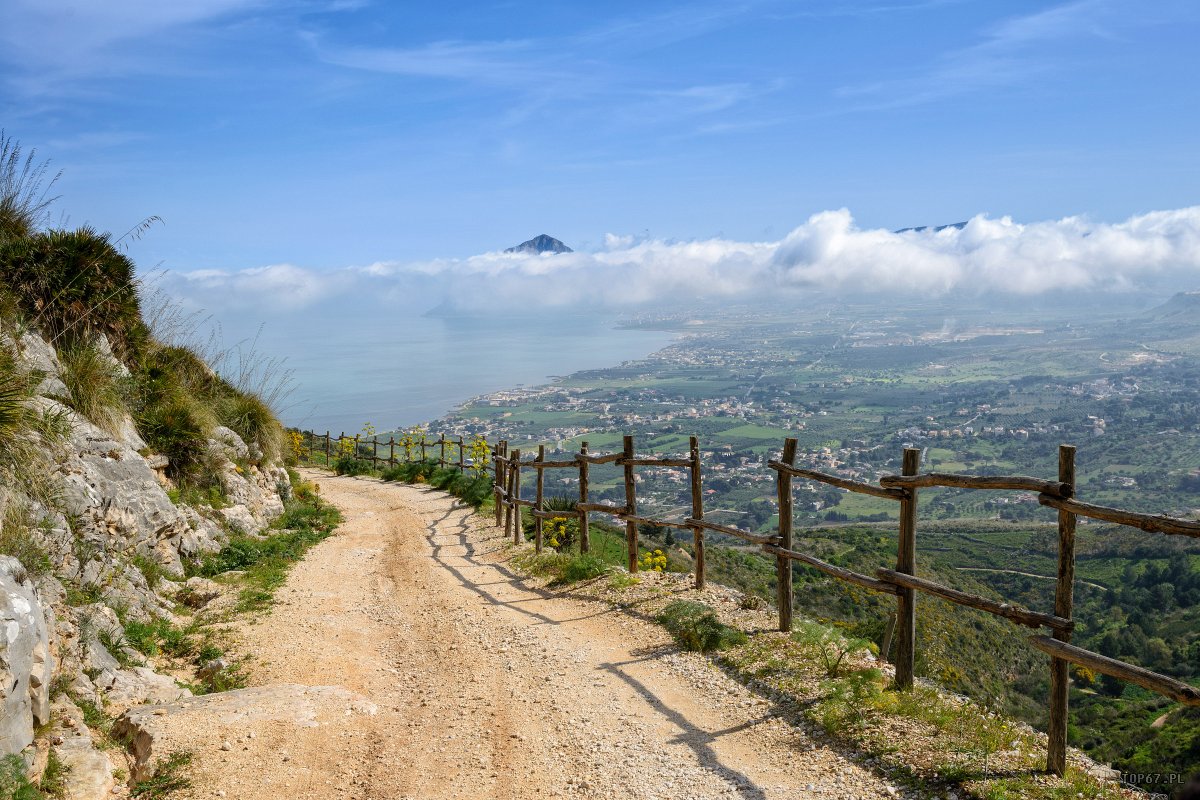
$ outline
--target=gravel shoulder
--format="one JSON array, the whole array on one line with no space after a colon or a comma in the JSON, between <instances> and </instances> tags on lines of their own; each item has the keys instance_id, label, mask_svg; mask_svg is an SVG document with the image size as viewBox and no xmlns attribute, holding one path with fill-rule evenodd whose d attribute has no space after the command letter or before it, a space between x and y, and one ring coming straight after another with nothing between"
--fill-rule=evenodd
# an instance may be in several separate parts
<instances>
[{"instance_id":1,"label":"gravel shoulder","mask_svg":"<svg viewBox=\"0 0 1200 800\"><path fill-rule=\"evenodd\" d=\"M193 787L181 797L294 798L646 798L877 798L894 794L881 778L780 718L768 704L697 654L678 652L663 629L606 603L565 596L522 577L508 565L513 553L497 529L441 491L310 471L325 500L341 508L346 522L293 569L270 612L238 627L239 650L251 657L252 686L337 686L349 691L308 692L321 700L308 710L294 708L296 690L259 693L290 708L217 713L201 704L164 722L156 752L191 750Z\"/></svg>"}]
</instances>

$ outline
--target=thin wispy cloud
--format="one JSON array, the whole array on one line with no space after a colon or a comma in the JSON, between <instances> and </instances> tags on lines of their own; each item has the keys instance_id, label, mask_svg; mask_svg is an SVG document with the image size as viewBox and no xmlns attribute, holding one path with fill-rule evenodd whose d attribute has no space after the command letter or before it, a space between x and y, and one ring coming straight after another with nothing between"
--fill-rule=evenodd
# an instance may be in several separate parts
<instances>
[{"instance_id":1,"label":"thin wispy cloud","mask_svg":"<svg viewBox=\"0 0 1200 800\"><path fill-rule=\"evenodd\" d=\"M485 84L523 85L546 80L549 65L534 43L522 41L478 42L434 42L411 48L391 48L327 45L318 34L309 32L303 36L313 47L318 57L327 63L355 69L399 75L448 79Z\"/></svg>"},{"instance_id":2,"label":"thin wispy cloud","mask_svg":"<svg viewBox=\"0 0 1200 800\"><path fill-rule=\"evenodd\" d=\"M1054 45L1070 38L1110 36L1101 19L1108 4L1104 0L1080 0L1027 15L1010 18L996 25L975 44L949 51L908 75L864 84L841 86L834 95L851 102L850 111L879 110L931 102L965 94L1027 83L1060 67L1062 57Z\"/></svg>"}]
</instances>

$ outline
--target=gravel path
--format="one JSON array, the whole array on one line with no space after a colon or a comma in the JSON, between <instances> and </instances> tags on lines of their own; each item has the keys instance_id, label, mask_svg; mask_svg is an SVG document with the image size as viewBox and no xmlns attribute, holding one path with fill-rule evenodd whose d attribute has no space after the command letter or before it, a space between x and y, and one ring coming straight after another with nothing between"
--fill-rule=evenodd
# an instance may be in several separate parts
<instances>
[{"instance_id":1,"label":"gravel path","mask_svg":"<svg viewBox=\"0 0 1200 800\"><path fill-rule=\"evenodd\" d=\"M498 530L442 493L414 486L311 473L325 499L343 510L345 523L293 570L272 611L238 632L244 651L254 655L253 684L340 685L375 704L375 714L321 712L306 726L260 718L194 720L172 736L195 754L191 797L290 798L643 798L877 798L893 794L883 780L773 715L768 704L725 676L703 656L677 652L662 629L604 604L557 596L522 579L506 565L511 553Z\"/></svg>"}]
</instances>

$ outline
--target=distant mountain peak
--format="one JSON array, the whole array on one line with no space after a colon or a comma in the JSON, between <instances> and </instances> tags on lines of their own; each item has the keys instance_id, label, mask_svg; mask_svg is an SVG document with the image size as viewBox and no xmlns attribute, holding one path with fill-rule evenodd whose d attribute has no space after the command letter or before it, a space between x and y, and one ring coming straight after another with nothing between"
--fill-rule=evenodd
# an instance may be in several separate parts
<instances>
[{"instance_id":1,"label":"distant mountain peak","mask_svg":"<svg viewBox=\"0 0 1200 800\"><path fill-rule=\"evenodd\" d=\"M903 228L895 231L895 233L918 232L925 232L931 230L936 233L951 228L962 230L968 223L965 221L931 227L932 226L920 226Z\"/></svg>"},{"instance_id":2,"label":"distant mountain peak","mask_svg":"<svg viewBox=\"0 0 1200 800\"><path fill-rule=\"evenodd\" d=\"M573 250L562 242L545 234L541 234L516 246L506 249L504 253L533 253L537 254L548 253L560 254L573 252Z\"/></svg>"}]
</instances>

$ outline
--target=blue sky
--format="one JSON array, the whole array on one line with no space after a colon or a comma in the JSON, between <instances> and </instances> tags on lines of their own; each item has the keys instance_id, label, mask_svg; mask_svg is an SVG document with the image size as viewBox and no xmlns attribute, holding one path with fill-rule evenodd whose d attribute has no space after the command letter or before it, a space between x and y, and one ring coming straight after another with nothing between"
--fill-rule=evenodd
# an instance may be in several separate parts
<instances>
[{"instance_id":1,"label":"blue sky","mask_svg":"<svg viewBox=\"0 0 1200 800\"><path fill-rule=\"evenodd\" d=\"M1155 209L1180 209L1200 204L1199 3L1092 0L1071 3L869 0L861 2L397 3L344 0L107 0L3 0L0 58L0 121L10 134L63 170L57 211L74 224L88 222L120 234L151 214L165 220L130 249L142 267L233 272L286 264L316 275L371 264L468 258L546 231L583 250L603 250L607 233L660 240L779 241L817 212L845 207L865 230L957 221L982 213L1026 223L1082 215L1096 222L1118 222Z\"/></svg>"}]
</instances>

